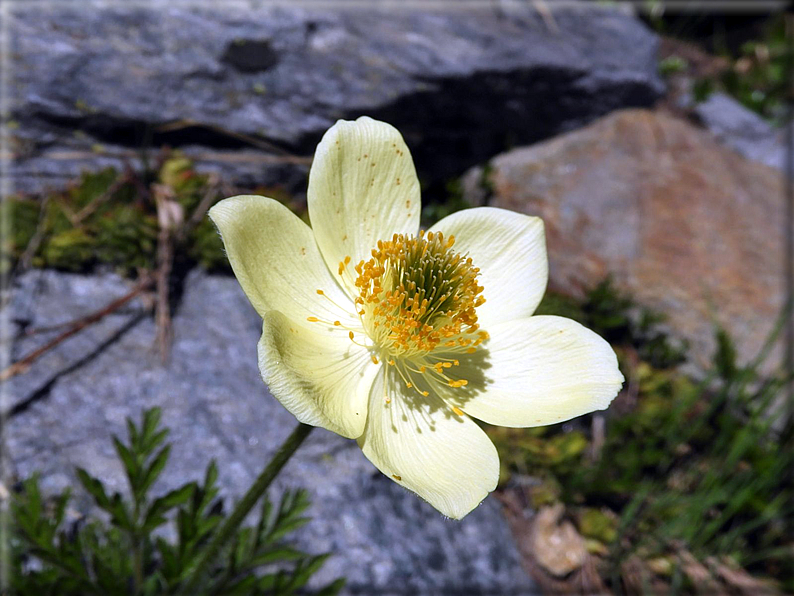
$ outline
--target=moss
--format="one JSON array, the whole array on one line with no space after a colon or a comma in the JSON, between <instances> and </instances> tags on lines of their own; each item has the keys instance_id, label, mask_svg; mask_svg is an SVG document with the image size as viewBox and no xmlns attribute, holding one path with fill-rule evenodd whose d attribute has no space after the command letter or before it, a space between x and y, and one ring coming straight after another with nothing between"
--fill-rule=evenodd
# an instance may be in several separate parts
<instances>
[{"instance_id":1,"label":"moss","mask_svg":"<svg viewBox=\"0 0 794 596\"><path fill-rule=\"evenodd\" d=\"M578 512L577 519L577 523L579 531L584 537L593 539L605 544L609 544L615 541L618 535L617 530L619 519L610 509L583 508Z\"/></svg>"},{"instance_id":2,"label":"moss","mask_svg":"<svg viewBox=\"0 0 794 596\"><path fill-rule=\"evenodd\" d=\"M95 231L94 242L98 262L109 265L125 273L130 273L139 268L153 268L156 256L158 225L156 216L145 213L134 205L122 205L104 214L95 221L94 227Z\"/></svg>"},{"instance_id":3,"label":"moss","mask_svg":"<svg viewBox=\"0 0 794 596\"><path fill-rule=\"evenodd\" d=\"M44 238L33 260L33 265L71 271L89 271L97 265L109 266L123 274L131 274L140 268L153 269L156 265L158 227L157 212L151 187L141 194L142 185L147 181L140 175L137 181L111 168L85 174L65 191L50 196L42 217L40 201L18 198L7 200L6 207L11 223L11 235L5 240L2 266L7 272L22 254L39 226L43 228ZM190 160L177 151L167 158L151 180L167 187L188 218L208 193L217 193L217 189L210 188L210 178L195 171ZM175 248L182 267L197 264L214 271L229 271L222 244L212 222L205 216L188 236L184 244ZM291 195L278 188L262 188L256 192L283 202L298 213L306 214L305 204L298 204Z\"/></svg>"},{"instance_id":4,"label":"moss","mask_svg":"<svg viewBox=\"0 0 794 596\"><path fill-rule=\"evenodd\" d=\"M57 233L45 244L40 258L49 266L69 271L82 271L90 267L94 260L94 241L84 230L74 228Z\"/></svg>"},{"instance_id":5,"label":"moss","mask_svg":"<svg viewBox=\"0 0 794 596\"><path fill-rule=\"evenodd\" d=\"M20 254L25 250L37 229L40 216L41 208L37 202L18 198L10 198L4 205L7 212L3 214L11 219L10 233L5 243L4 250L8 254Z\"/></svg>"}]
</instances>

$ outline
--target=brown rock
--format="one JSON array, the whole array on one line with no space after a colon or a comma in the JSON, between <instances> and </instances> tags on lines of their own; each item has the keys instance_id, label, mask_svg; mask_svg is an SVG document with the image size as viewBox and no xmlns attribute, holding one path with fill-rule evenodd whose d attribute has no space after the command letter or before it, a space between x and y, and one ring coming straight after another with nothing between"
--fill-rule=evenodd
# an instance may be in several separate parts
<instances>
[{"instance_id":1,"label":"brown rock","mask_svg":"<svg viewBox=\"0 0 794 596\"><path fill-rule=\"evenodd\" d=\"M680 119L644 110L626 110L612 114L584 128L543 143L511 151L492 159L490 181L494 193L489 204L543 217L546 223L550 264L550 287L579 296L611 272L617 285L642 304L666 314L676 334L691 341L694 364L705 365L713 352L713 320L720 321L734 338L741 359L746 360L756 354L771 331L783 305L784 197L780 172L750 161L717 144L707 133ZM473 180L482 173L471 172L468 179Z\"/></svg>"}]
</instances>

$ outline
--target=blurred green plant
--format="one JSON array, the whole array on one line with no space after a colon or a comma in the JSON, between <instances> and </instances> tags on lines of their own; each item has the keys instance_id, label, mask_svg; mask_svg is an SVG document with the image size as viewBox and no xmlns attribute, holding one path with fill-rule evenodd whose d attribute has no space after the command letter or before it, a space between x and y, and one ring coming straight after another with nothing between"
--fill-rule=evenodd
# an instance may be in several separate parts
<instances>
[{"instance_id":1,"label":"blurred green plant","mask_svg":"<svg viewBox=\"0 0 794 596\"><path fill-rule=\"evenodd\" d=\"M617 294L607 280L579 303L552 295L538 311L567 316L573 315L615 343L627 381L626 389L607 413L607 431L597 447L589 431L570 424L531 429L487 428L503 459L502 485L515 473L536 478L527 495L534 508L560 501L568 507L591 551L600 555L602 573L619 592L625 562L637 557L670 574L665 578L687 592L698 589L682 571L678 556L682 551L700 561L726 561L753 574L774 578L786 591L794 591L794 538L787 534L787 523L794 514L794 488L790 483L790 470L794 468L794 455L777 426L786 379L782 372L767 377L759 373L777 336L773 334L757 358L745 365L738 364L734 344L724 329L717 329L714 362L704 379L696 381L670 367L666 337L658 331L649 332L642 320L659 320L652 312L631 323L631 301Z\"/></svg>"},{"instance_id":2,"label":"blurred green plant","mask_svg":"<svg viewBox=\"0 0 794 596\"><path fill-rule=\"evenodd\" d=\"M169 430L160 427L160 409L147 410L139 427L127 419L128 443L113 437L114 448L123 465L129 485L129 494L108 493L102 482L78 467L78 480L107 519L81 518L69 510L70 490L50 499L43 496L36 476L21 482L21 491L13 495L11 544L12 560L11 588L16 594L101 595L146 595L179 593L203 549L227 517L218 494L218 469L213 461L207 468L203 483L191 482L155 498L150 491L166 467L171 447L164 444ZM304 515L309 505L305 490L286 491L276 506L265 496L262 500L259 518L254 526L239 528L209 569L203 570L203 582L196 594L307 594L307 582L330 555L308 556L288 541L289 535L309 521ZM344 586L342 578L312 593L334 595Z\"/></svg>"},{"instance_id":3,"label":"blurred green plant","mask_svg":"<svg viewBox=\"0 0 794 596\"><path fill-rule=\"evenodd\" d=\"M718 84L747 107L777 124L781 125L786 113L786 101L790 93L791 77L788 54L792 50L786 29L785 17L780 15L769 22L762 39L743 43L738 56L731 57L731 65L723 74Z\"/></svg>"},{"instance_id":4,"label":"blurred green plant","mask_svg":"<svg viewBox=\"0 0 794 596\"><path fill-rule=\"evenodd\" d=\"M674 56L669 56L660 61L659 66L659 71L662 76L667 77L685 71L688 66L688 62L684 59L678 56L672 55Z\"/></svg>"},{"instance_id":5,"label":"blurred green plant","mask_svg":"<svg viewBox=\"0 0 794 596\"><path fill-rule=\"evenodd\" d=\"M36 267L46 267L75 272L89 271L97 267L109 267L124 275L131 275L142 269L155 269L159 228L155 184L161 185L171 200L178 204L186 220L197 215L184 236L180 236L175 247L178 259L187 267L198 264L211 271L230 271L221 240L215 228L206 216L205 211L221 198L220 189L213 186L213 177L195 172L191 161L177 152L164 158L158 170L151 174L128 171L122 172L109 168L93 173L83 173L78 181L66 191L50 195L47 200L13 197L5 203L6 214L11 220L11 233L3 242L1 268L6 272L11 271L27 249L33 249L30 264ZM293 197L280 188L261 188L254 191L283 202L300 214L305 214L305 207L295 203Z\"/></svg>"},{"instance_id":6,"label":"blurred green plant","mask_svg":"<svg viewBox=\"0 0 794 596\"><path fill-rule=\"evenodd\" d=\"M745 106L776 125L781 125L786 115L786 102L790 92L790 77L788 62L791 49L786 28L786 15L782 12L770 16L754 35L758 37L738 46L727 42L725 29L717 28L710 33L704 33L699 27L707 14L688 16L677 13L673 18L675 24L671 26L664 18L664 2L646 2L646 19L662 35L696 44L706 51L714 52L726 63L710 74L695 74L692 83L692 93L696 102L705 101L713 92L722 91L732 96ZM671 76L687 70L690 66L688 61L672 54L659 63L660 75Z\"/></svg>"}]
</instances>

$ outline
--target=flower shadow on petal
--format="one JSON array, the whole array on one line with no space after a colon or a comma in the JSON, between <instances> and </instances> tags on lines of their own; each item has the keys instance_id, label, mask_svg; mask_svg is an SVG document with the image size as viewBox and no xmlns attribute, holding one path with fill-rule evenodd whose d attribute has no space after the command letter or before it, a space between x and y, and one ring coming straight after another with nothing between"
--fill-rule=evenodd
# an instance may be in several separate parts
<instances>
[{"instance_id":1,"label":"flower shadow on petal","mask_svg":"<svg viewBox=\"0 0 794 596\"><path fill-rule=\"evenodd\" d=\"M426 428L433 432L436 418L440 415L447 419L452 419L463 423L465 415L463 411L470 400L483 393L493 381L487 374L487 370L492 367L490 360L490 351L482 345L472 354L449 353L439 355L459 362L459 365L444 370L455 380L466 379L467 385L459 387L452 387L444 380L426 373L419 378L413 388L407 388L404 379L400 378L398 371L391 367L386 372L389 376L388 382L394 387L399 387L399 400L403 406L402 420L407 422L409 414L418 420L424 420ZM420 391L426 391L428 396L421 395ZM418 423L416 432L421 432Z\"/></svg>"}]
</instances>

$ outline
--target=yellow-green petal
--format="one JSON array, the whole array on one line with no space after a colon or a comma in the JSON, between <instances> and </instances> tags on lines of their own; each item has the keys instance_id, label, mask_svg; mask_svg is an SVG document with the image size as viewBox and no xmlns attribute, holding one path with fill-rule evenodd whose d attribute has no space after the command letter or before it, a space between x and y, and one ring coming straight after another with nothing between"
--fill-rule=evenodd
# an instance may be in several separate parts
<instances>
[{"instance_id":1,"label":"yellow-green petal","mask_svg":"<svg viewBox=\"0 0 794 596\"><path fill-rule=\"evenodd\" d=\"M535 311L545 292L548 278L548 262L543 221L539 218L491 207L479 207L456 212L438 222L430 229L443 232L445 236L455 235L454 251L471 256L474 267L480 268L479 283L484 289L485 304L477 308L478 324L490 332L491 326L502 322L529 316Z\"/></svg>"},{"instance_id":2,"label":"yellow-green petal","mask_svg":"<svg viewBox=\"0 0 794 596\"><path fill-rule=\"evenodd\" d=\"M309 176L308 193L308 210L317 243L330 269L336 274L340 263L348 256L351 260L345 280L353 293L354 267L361 259L368 259L378 240L390 239L394 233L415 234L418 230L421 206L419 185L411 155L400 133L389 124L362 117L354 121L339 121L327 131L317 148Z\"/></svg>"},{"instance_id":3,"label":"yellow-green petal","mask_svg":"<svg viewBox=\"0 0 794 596\"><path fill-rule=\"evenodd\" d=\"M263 379L274 396L302 423L325 428L348 438L358 438L363 432L366 424L368 399L373 380L379 369L372 361L368 350L351 341L345 330L319 325L311 329L295 323L278 311L269 311L264 318L262 336L258 345L259 368Z\"/></svg>"},{"instance_id":4,"label":"yellow-green petal","mask_svg":"<svg viewBox=\"0 0 794 596\"><path fill-rule=\"evenodd\" d=\"M277 310L286 314L292 319L308 325L307 318L312 316L331 321L338 320L353 324L360 324L351 301L328 270L317 247L311 229L286 207L275 200L259 196L242 195L222 200L210 210L209 215L219 230L232 268L248 299L263 318L268 310ZM326 297L317 294L318 289L323 291Z\"/></svg>"},{"instance_id":5,"label":"yellow-green petal","mask_svg":"<svg viewBox=\"0 0 794 596\"><path fill-rule=\"evenodd\" d=\"M534 316L497 325L490 329L490 339L470 358L460 357L460 366L455 369L455 376L469 380L465 388L442 390L446 400L471 416L492 424L509 427L531 427L556 423L597 410L606 409L619 391L624 381L614 351L604 339L573 320L554 316Z\"/></svg>"},{"instance_id":6,"label":"yellow-green petal","mask_svg":"<svg viewBox=\"0 0 794 596\"><path fill-rule=\"evenodd\" d=\"M484 432L468 416L455 414L442 400L433 395L423 397L411 392L397 375L394 368L388 368L377 376L371 391L368 420L365 432L358 441L366 457L386 476L414 492L446 516L460 520L473 509L496 487L499 473L499 461L496 449Z\"/></svg>"}]
</instances>

